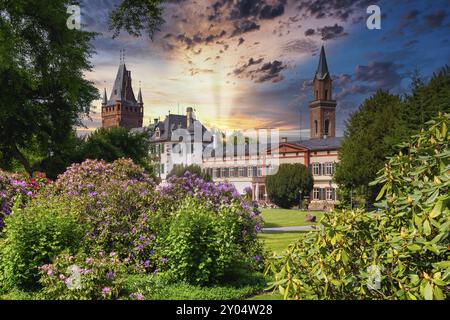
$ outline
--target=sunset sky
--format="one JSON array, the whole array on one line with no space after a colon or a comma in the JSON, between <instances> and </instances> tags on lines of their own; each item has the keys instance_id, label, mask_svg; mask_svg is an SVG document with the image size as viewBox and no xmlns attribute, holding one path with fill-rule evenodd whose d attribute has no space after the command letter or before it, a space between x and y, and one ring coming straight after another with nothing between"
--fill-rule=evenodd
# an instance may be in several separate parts
<instances>
[{"instance_id":1,"label":"sunset sky","mask_svg":"<svg viewBox=\"0 0 450 320\"><path fill-rule=\"evenodd\" d=\"M102 32L93 43L96 53L93 57L94 71L86 75L102 93L105 86L109 96L116 75L122 47L126 49L126 66L132 72L133 84L136 96L140 80L145 104L144 126L154 118L163 118L168 113L183 113L188 106L196 108L196 115L206 126L223 129L274 128L297 130L301 127L306 137L309 126L308 102L312 99L311 83L318 61L320 46L325 45L329 69L334 80L334 97L337 101L337 133L342 136L345 121L364 99L379 89L387 89L394 93L403 93L409 90L411 74L417 69L426 78L446 64L450 65L450 0L419 1L295 0L173 0L166 2L164 13L165 23L152 41L146 35L136 38L124 33L115 40L108 31L108 16L118 0L84 0L82 8L82 21L85 30ZM370 30L366 28L367 7L372 4L379 5L382 13L381 30ZM90 130L100 126L100 101L95 101L91 120L84 121Z\"/></svg>"}]
</instances>

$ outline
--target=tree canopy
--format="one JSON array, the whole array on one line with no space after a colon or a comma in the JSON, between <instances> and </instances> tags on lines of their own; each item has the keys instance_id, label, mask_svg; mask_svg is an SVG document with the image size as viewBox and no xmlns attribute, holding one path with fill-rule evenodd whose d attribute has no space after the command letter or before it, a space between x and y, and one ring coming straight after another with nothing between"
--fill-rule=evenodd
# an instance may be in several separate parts
<instances>
[{"instance_id":1,"label":"tree canopy","mask_svg":"<svg viewBox=\"0 0 450 320\"><path fill-rule=\"evenodd\" d=\"M378 171L382 168L387 158L393 156L399 149L398 144L406 140L409 136L419 132L424 127L426 122L437 116L439 111L450 112L450 69L446 67L432 77L428 84L419 78L414 79L411 94L402 98L384 91L379 91L365 101L347 122L343 143L339 154L340 158L335 177L336 182L344 189L357 189L365 198L367 203L372 204L379 190L379 186L369 186L370 182L374 180Z\"/></svg>"},{"instance_id":2,"label":"tree canopy","mask_svg":"<svg viewBox=\"0 0 450 320\"><path fill-rule=\"evenodd\" d=\"M266 186L268 198L274 203L280 207L285 208L289 208L300 203L300 191L305 196L309 195L313 187L313 178L311 173L303 164L281 164L278 171L275 175L268 175L266 178Z\"/></svg>"}]
</instances>

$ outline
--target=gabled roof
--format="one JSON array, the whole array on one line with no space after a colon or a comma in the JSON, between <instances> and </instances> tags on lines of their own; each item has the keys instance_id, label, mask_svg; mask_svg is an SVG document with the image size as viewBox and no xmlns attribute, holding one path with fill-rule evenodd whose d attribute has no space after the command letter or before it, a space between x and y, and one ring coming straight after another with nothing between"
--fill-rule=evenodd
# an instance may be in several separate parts
<instances>
[{"instance_id":1,"label":"gabled roof","mask_svg":"<svg viewBox=\"0 0 450 320\"><path fill-rule=\"evenodd\" d=\"M325 53L324 46L322 46L320 54L320 58L318 66L315 77L319 80L324 80L329 74L329 72L326 57Z\"/></svg>"},{"instance_id":2,"label":"gabled roof","mask_svg":"<svg viewBox=\"0 0 450 320\"><path fill-rule=\"evenodd\" d=\"M313 139L301 141L293 142L293 144L300 146L312 151L329 150L333 150L338 149L342 146L343 137L328 137L330 138L322 139Z\"/></svg>"},{"instance_id":3,"label":"gabled roof","mask_svg":"<svg viewBox=\"0 0 450 320\"><path fill-rule=\"evenodd\" d=\"M106 105L109 106L115 105L117 101L121 101L122 105L127 106L137 106L137 102L134 95L131 84L131 72L126 69L126 65L123 63L121 63L118 70L112 91L110 97Z\"/></svg>"},{"instance_id":4,"label":"gabled roof","mask_svg":"<svg viewBox=\"0 0 450 320\"><path fill-rule=\"evenodd\" d=\"M172 132L177 129L186 129L193 134L194 128L194 124L188 129L187 126L187 115L182 115L170 114L166 116L165 121L159 121L158 123L150 125L155 131L159 129L160 135L159 139L157 139L155 133L151 140L156 142L160 142L171 141L172 136ZM203 134L208 130L197 120L195 120L196 123L201 125Z\"/></svg>"}]
</instances>

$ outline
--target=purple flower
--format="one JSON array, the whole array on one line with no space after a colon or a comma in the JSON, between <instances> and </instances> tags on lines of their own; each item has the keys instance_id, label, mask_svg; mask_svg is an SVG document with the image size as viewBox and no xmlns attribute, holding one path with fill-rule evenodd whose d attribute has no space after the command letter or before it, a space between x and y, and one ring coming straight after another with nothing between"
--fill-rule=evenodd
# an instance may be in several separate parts
<instances>
[{"instance_id":1,"label":"purple flower","mask_svg":"<svg viewBox=\"0 0 450 320\"><path fill-rule=\"evenodd\" d=\"M258 262L261 260L260 256L257 255L253 258Z\"/></svg>"},{"instance_id":2,"label":"purple flower","mask_svg":"<svg viewBox=\"0 0 450 320\"><path fill-rule=\"evenodd\" d=\"M131 295L130 293L130 298L138 300L145 300L145 296L143 294L139 293L132 293Z\"/></svg>"},{"instance_id":3,"label":"purple flower","mask_svg":"<svg viewBox=\"0 0 450 320\"><path fill-rule=\"evenodd\" d=\"M111 280L115 278L115 272L109 271L108 273L107 271L106 278L109 280Z\"/></svg>"},{"instance_id":4,"label":"purple flower","mask_svg":"<svg viewBox=\"0 0 450 320\"><path fill-rule=\"evenodd\" d=\"M161 260L162 263L165 264L169 261L168 260L166 257L163 257Z\"/></svg>"},{"instance_id":5,"label":"purple flower","mask_svg":"<svg viewBox=\"0 0 450 320\"><path fill-rule=\"evenodd\" d=\"M103 297L105 297L111 293L111 289L109 287L105 287L101 290L103 291L101 292Z\"/></svg>"}]
</instances>

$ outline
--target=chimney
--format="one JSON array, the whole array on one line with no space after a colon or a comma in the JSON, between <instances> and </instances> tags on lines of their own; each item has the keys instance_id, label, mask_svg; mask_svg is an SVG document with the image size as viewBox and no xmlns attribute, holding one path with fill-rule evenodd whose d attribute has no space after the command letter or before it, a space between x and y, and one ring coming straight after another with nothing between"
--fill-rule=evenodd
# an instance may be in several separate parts
<instances>
[{"instance_id":1,"label":"chimney","mask_svg":"<svg viewBox=\"0 0 450 320\"><path fill-rule=\"evenodd\" d=\"M188 107L186 110L187 124L187 128L190 128L193 123L194 119L193 118L193 109L192 107Z\"/></svg>"},{"instance_id":2,"label":"chimney","mask_svg":"<svg viewBox=\"0 0 450 320\"><path fill-rule=\"evenodd\" d=\"M157 124L159 120L158 118L154 118L154 124Z\"/></svg>"},{"instance_id":3,"label":"chimney","mask_svg":"<svg viewBox=\"0 0 450 320\"><path fill-rule=\"evenodd\" d=\"M283 143L287 143L288 139L287 137L282 137L281 139Z\"/></svg>"}]
</instances>

